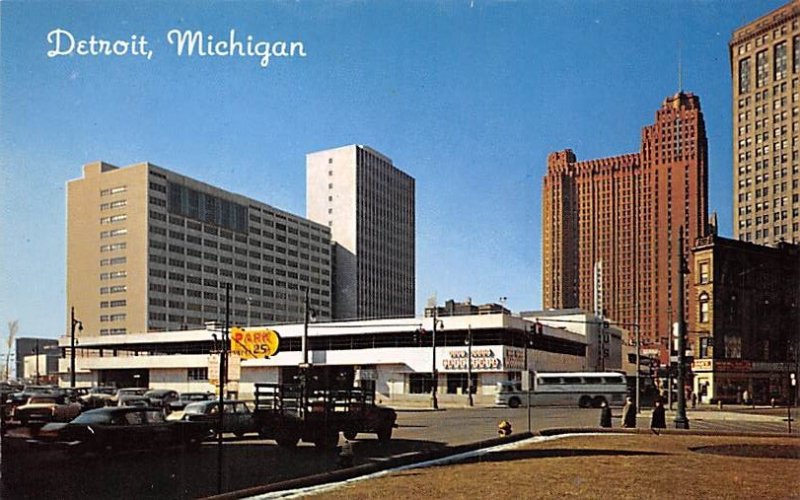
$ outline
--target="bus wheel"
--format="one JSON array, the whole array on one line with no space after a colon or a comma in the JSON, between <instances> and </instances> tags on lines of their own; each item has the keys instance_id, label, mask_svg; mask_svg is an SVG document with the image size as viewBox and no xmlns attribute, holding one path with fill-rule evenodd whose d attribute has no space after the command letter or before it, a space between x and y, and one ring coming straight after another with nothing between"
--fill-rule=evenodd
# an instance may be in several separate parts
<instances>
[{"instance_id":1,"label":"bus wheel","mask_svg":"<svg viewBox=\"0 0 800 500\"><path fill-rule=\"evenodd\" d=\"M589 395L584 395L579 398L578 403L579 407L582 408L588 408L590 407L592 403L592 399Z\"/></svg>"},{"instance_id":2,"label":"bus wheel","mask_svg":"<svg viewBox=\"0 0 800 500\"><path fill-rule=\"evenodd\" d=\"M592 401L592 406L595 408L599 408L603 406L603 404L607 403L605 397L601 396L595 396Z\"/></svg>"},{"instance_id":3,"label":"bus wheel","mask_svg":"<svg viewBox=\"0 0 800 500\"><path fill-rule=\"evenodd\" d=\"M509 407L513 408L517 408L520 406L521 402L519 398L515 397L514 397L509 400Z\"/></svg>"}]
</instances>

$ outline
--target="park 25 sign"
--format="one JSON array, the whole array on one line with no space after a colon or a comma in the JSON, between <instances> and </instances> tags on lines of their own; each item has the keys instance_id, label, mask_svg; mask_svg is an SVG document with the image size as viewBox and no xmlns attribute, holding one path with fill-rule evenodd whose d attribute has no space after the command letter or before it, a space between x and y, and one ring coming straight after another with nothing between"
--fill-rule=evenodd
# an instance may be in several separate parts
<instances>
[{"instance_id":1,"label":"park 25 sign","mask_svg":"<svg viewBox=\"0 0 800 500\"><path fill-rule=\"evenodd\" d=\"M279 350L281 341L280 336L276 331L269 329L246 330L243 328L235 327L231 329L230 336L231 342L230 349L232 353L237 354L243 359L251 359L268 358L275 355Z\"/></svg>"}]
</instances>

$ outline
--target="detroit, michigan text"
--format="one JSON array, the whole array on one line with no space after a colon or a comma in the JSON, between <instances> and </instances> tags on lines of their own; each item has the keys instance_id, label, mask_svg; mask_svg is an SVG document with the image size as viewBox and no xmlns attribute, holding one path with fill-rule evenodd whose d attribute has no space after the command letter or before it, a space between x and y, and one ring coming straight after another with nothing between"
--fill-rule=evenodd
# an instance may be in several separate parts
<instances>
[{"instance_id":1,"label":"detroit, michigan text","mask_svg":"<svg viewBox=\"0 0 800 500\"><path fill-rule=\"evenodd\" d=\"M251 34L240 38L235 29L230 29L226 37L217 37L199 30L187 30L171 29L166 34L166 43L172 47L178 57L246 57L257 58L261 67L267 67L273 57L282 58L306 57L305 45L300 41L271 41L257 40ZM93 34L86 38L79 38L61 27L48 32L47 41L51 48L47 52L47 57L52 58L64 56L126 56L143 57L149 60L153 58L153 50L147 37L142 34L134 34L122 39L111 39L99 38Z\"/></svg>"}]
</instances>

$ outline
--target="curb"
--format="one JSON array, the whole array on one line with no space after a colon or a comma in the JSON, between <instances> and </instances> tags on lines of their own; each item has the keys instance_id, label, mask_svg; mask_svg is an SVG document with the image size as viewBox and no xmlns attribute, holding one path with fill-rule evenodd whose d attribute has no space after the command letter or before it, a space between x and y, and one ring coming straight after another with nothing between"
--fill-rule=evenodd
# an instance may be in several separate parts
<instances>
[{"instance_id":1,"label":"curb","mask_svg":"<svg viewBox=\"0 0 800 500\"><path fill-rule=\"evenodd\" d=\"M457 446L400 456L379 462L372 462L344 469L279 482L267 485L258 486L207 497L206 500L231 500L280 491L315 486L328 483L342 481L393 468L446 457L452 455L489 447L516 442L533 437L535 433L523 432L512 436L491 439Z\"/></svg>"},{"instance_id":2,"label":"curb","mask_svg":"<svg viewBox=\"0 0 800 500\"><path fill-rule=\"evenodd\" d=\"M580 435L581 434L649 434L659 435L663 434L670 435L718 436L735 437L759 437L800 439L800 434L791 434L764 432L717 431L673 429L660 429L656 430L647 428L607 428L585 427L568 427L566 428L551 428L538 431L535 435L548 436L552 436L568 434Z\"/></svg>"}]
</instances>

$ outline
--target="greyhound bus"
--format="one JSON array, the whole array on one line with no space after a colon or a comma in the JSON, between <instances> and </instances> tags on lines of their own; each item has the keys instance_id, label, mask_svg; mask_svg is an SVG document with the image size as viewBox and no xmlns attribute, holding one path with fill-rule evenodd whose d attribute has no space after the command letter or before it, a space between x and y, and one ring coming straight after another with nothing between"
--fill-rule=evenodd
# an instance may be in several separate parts
<instances>
[{"instance_id":1,"label":"greyhound bus","mask_svg":"<svg viewBox=\"0 0 800 500\"><path fill-rule=\"evenodd\" d=\"M628 391L625 375L615 372L554 372L552 373L536 373L533 378L534 386L531 395L531 404L535 406L577 406L583 408L593 407L598 408L604 403L613 406L622 406ZM495 405L506 406L514 408L527 404L528 398L519 381L497 382L497 394L495 400Z\"/></svg>"}]
</instances>

